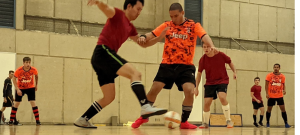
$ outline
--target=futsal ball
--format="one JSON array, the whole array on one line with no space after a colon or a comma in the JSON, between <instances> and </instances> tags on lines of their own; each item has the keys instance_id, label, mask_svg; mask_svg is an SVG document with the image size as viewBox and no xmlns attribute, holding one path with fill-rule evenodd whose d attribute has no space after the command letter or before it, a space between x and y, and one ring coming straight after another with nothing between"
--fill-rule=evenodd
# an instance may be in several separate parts
<instances>
[{"instance_id":1,"label":"futsal ball","mask_svg":"<svg viewBox=\"0 0 300 135\"><path fill-rule=\"evenodd\" d=\"M171 129L173 129L177 127L179 127L179 126L181 122L181 117L179 113L172 111L170 111L164 114L165 123L165 126Z\"/></svg>"}]
</instances>

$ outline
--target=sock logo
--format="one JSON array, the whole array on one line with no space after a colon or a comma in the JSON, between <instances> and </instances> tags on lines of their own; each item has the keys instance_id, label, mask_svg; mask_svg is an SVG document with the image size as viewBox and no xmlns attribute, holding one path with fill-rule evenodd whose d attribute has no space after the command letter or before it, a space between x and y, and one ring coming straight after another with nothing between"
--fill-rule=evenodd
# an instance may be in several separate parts
<instances>
[{"instance_id":1,"label":"sock logo","mask_svg":"<svg viewBox=\"0 0 300 135\"><path fill-rule=\"evenodd\" d=\"M146 99L144 99L139 102L144 103L145 103Z\"/></svg>"}]
</instances>

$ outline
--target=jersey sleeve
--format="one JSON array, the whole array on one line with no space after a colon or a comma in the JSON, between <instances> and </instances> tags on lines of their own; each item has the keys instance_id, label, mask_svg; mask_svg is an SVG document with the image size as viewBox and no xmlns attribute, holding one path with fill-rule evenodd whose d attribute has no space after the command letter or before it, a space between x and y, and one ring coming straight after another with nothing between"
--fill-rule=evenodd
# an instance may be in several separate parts
<instances>
[{"instance_id":1,"label":"jersey sleeve","mask_svg":"<svg viewBox=\"0 0 300 135\"><path fill-rule=\"evenodd\" d=\"M110 17L111 20L120 21L118 20L122 15L122 13L123 11L117 8L113 8L115 9L115 14L111 19Z\"/></svg>"},{"instance_id":2,"label":"jersey sleeve","mask_svg":"<svg viewBox=\"0 0 300 135\"><path fill-rule=\"evenodd\" d=\"M266 77L266 81L269 81L270 83L271 79L271 74L268 74Z\"/></svg>"},{"instance_id":3,"label":"jersey sleeve","mask_svg":"<svg viewBox=\"0 0 300 135\"><path fill-rule=\"evenodd\" d=\"M38 75L38 71L35 67L34 69L34 73L33 71L34 75Z\"/></svg>"},{"instance_id":4,"label":"jersey sleeve","mask_svg":"<svg viewBox=\"0 0 300 135\"><path fill-rule=\"evenodd\" d=\"M152 34L156 37L160 35L163 30L167 27L167 23L166 22L162 24L152 31Z\"/></svg>"},{"instance_id":5,"label":"jersey sleeve","mask_svg":"<svg viewBox=\"0 0 300 135\"><path fill-rule=\"evenodd\" d=\"M19 78L20 71L17 69L14 74L15 77L18 78Z\"/></svg>"},{"instance_id":6,"label":"jersey sleeve","mask_svg":"<svg viewBox=\"0 0 300 135\"><path fill-rule=\"evenodd\" d=\"M251 87L251 92L255 92L255 88L253 87Z\"/></svg>"},{"instance_id":7,"label":"jersey sleeve","mask_svg":"<svg viewBox=\"0 0 300 135\"><path fill-rule=\"evenodd\" d=\"M134 36L138 35L136 28L132 25L132 29L130 35L130 36Z\"/></svg>"},{"instance_id":8,"label":"jersey sleeve","mask_svg":"<svg viewBox=\"0 0 300 135\"><path fill-rule=\"evenodd\" d=\"M282 73L282 78L281 82L284 84L286 79L284 75Z\"/></svg>"},{"instance_id":9,"label":"jersey sleeve","mask_svg":"<svg viewBox=\"0 0 300 135\"><path fill-rule=\"evenodd\" d=\"M221 53L223 58L225 61L225 63L230 64L231 62L231 58L224 53L223 52L219 52Z\"/></svg>"},{"instance_id":10,"label":"jersey sleeve","mask_svg":"<svg viewBox=\"0 0 300 135\"><path fill-rule=\"evenodd\" d=\"M198 72L202 72L204 69L204 54L199 61Z\"/></svg>"},{"instance_id":11,"label":"jersey sleeve","mask_svg":"<svg viewBox=\"0 0 300 135\"><path fill-rule=\"evenodd\" d=\"M196 23L195 26L195 32L197 36L198 36L201 40L203 36L206 35L206 32L203 28L200 23Z\"/></svg>"}]
</instances>

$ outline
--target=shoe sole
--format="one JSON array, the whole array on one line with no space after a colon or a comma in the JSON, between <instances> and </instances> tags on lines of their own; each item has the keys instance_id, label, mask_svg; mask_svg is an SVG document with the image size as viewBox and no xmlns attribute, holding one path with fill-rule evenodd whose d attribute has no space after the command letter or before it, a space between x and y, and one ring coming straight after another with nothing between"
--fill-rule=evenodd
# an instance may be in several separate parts
<instances>
[{"instance_id":1,"label":"shoe sole","mask_svg":"<svg viewBox=\"0 0 300 135\"><path fill-rule=\"evenodd\" d=\"M88 127L80 126L74 123L75 126L83 128L98 128L96 127Z\"/></svg>"},{"instance_id":2,"label":"shoe sole","mask_svg":"<svg viewBox=\"0 0 300 135\"><path fill-rule=\"evenodd\" d=\"M142 115L143 118L148 118L152 116L159 115L161 115L167 112L169 110L159 110L161 111L157 111L153 113L147 114Z\"/></svg>"}]
</instances>

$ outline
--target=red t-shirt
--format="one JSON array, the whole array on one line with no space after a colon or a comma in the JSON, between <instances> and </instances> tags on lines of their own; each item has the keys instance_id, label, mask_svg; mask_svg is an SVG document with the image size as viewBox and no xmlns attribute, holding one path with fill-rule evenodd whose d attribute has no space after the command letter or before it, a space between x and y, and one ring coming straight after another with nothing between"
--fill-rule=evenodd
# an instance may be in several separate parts
<instances>
[{"instance_id":1,"label":"red t-shirt","mask_svg":"<svg viewBox=\"0 0 300 135\"><path fill-rule=\"evenodd\" d=\"M38 72L36 68L31 66L31 68L27 71L26 72L23 68L23 66L19 67L15 72L14 75L17 79L17 84L19 89L25 89L34 88L35 86L34 80L34 76L38 74Z\"/></svg>"},{"instance_id":2,"label":"red t-shirt","mask_svg":"<svg viewBox=\"0 0 300 135\"><path fill-rule=\"evenodd\" d=\"M225 65L225 63L230 64L232 59L222 52L219 52L219 53L213 56L214 57L209 57L205 54L202 56L199 62L199 67L198 72L203 72L201 71L205 70L206 76L206 84L204 85L210 85L225 84L229 84L229 77L228 77Z\"/></svg>"},{"instance_id":3,"label":"red t-shirt","mask_svg":"<svg viewBox=\"0 0 300 135\"><path fill-rule=\"evenodd\" d=\"M262 101L261 92L261 86L257 86L255 85L251 87L251 92L254 92L254 97L259 100ZM252 97L252 101L255 101L257 100L254 100Z\"/></svg>"},{"instance_id":4,"label":"red t-shirt","mask_svg":"<svg viewBox=\"0 0 300 135\"><path fill-rule=\"evenodd\" d=\"M123 11L117 8L115 8L115 15L111 18L107 19L107 21L101 33L100 34L97 44L100 45L105 45L109 47L111 49L117 52L118 50L121 46L130 36L134 36L138 35L138 34L135 27L134 26L128 19Z\"/></svg>"}]
</instances>

